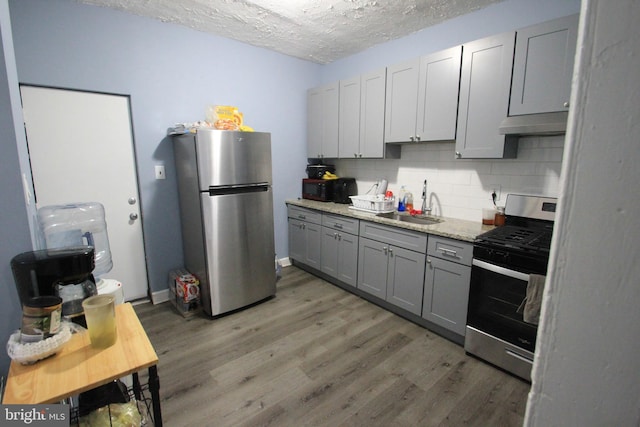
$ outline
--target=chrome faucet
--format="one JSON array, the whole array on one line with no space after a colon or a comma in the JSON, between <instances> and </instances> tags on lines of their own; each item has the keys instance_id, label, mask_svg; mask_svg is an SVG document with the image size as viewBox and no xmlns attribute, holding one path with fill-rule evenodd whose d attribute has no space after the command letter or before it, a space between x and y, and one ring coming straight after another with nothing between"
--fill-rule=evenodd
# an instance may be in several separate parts
<instances>
[{"instance_id":1,"label":"chrome faucet","mask_svg":"<svg viewBox=\"0 0 640 427\"><path fill-rule=\"evenodd\" d=\"M422 202L421 211L423 215L424 215L431 212L431 207L427 208L427 180L425 179L423 184L422 195Z\"/></svg>"}]
</instances>

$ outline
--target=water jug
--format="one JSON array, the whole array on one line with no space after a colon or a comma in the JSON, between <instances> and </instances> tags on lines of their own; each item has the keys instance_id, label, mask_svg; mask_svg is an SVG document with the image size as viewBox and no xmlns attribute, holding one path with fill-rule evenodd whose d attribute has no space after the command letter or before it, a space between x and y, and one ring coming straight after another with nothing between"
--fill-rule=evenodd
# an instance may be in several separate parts
<instances>
[{"instance_id":1,"label":"water jug","mask_svg":"<svg viewBox=\"0 0 640 427\"><path fill-rule=\"evenodd\" d=\"M86 245L94 247L95 267L93 274L97 277L109 272L113 267L107 232L104 206L97 202L46 206L38 209L38 220L46 245L47 249Z\"/></svg>"}]
</instances>

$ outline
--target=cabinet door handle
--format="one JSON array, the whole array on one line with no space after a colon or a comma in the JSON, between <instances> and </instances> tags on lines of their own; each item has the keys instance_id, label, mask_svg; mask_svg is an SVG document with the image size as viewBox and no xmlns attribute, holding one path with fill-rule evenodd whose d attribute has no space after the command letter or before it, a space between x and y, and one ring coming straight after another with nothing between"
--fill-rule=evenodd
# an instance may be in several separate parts
<instances>
[{"instance_id":1,"label":"cabinet door handle","mask_svg":"<svg viewBox=\"0 0 640 427\"><path fill-rule=\"evenodd\" d=\"M358 158L358 154L356 153L354 153L354 157L357 158Z\"/></svg>"},{"instance_id":2,"label":"cabinet door handle","mask_svg":"<svg viewBox=\"0 0 640 427\"><path fill-rule=\"evenodd\" d=\"M300 229L305 229L306 227L307 226L303 223L304 224L300 224Z\"/></svg>"},{"instance_id":3,"label":"cabinet door handle","mask_svg":"<svg viewBox=\"0 0 640 427\"><path fill-rule=\"evenodd\" d=\"M427 264L430 265L431 265L432 262L430 258L427 258L426 261Z\"/></svg>"},{"instance_id":4,"label":"cabinet door handle","mask_svg":"<svg viewBox=\"0 0 640 427\"><path fill-rule=\"evenodd\" d=\"M419 142L420 142L421 138L420 139L420 135L416 135L416 141Z\"/></svg>"},{"instance_id":5,"label":"cabinet door handle","mask_svg":"<svg viewBox=\"0 0 640 427\"><path fill-rule=\"evenodd\" d=\"M392 248L389 248L388 252L389 250L389 256L393 256L393 252Z\"/></svg>"},{"instance_id":6,"label":"cabinet door handle","mask_svg":"<svg viewBox=\"0 0 640 427\"><path fill-rule=\"evenodd\" d=\"M341 241L342 239L342 238L341 234L338 234L338 240Z\"/></svg>"},{"instance_id":7,"label":"cabinet door handle","mask_svg":"<svg viewBox=\"0 0 640 427\"><path fill-rule=\"evenodd\" d=\"M455 152L455 157L458 159L462 158L462 154L459 152Z\"/></svg>"},{"instance_id":8,"label":"cabinet door handle","mask_svg":"<svg viewBox=\"0 0 640 427\"><path fill-rule=\"evenodd\" d=\"M457 257L457 251L445 248L440 248L440 249L444 256L445 255L450 256Z\"/></svg>"},{"instance_id":9,"label":"cabinet door handle","mask_svg":"<svg viewBox=\"0 0 640 427\"><path fill-rule=\"evenodd\" d=\"M563 106L566 108L568 108L570 105L570 103L568 102L564 102Z\"/></svg>"},{"instance_id":10,"label":"cabinet door handle","mask_svg":"<svg viewBox=\"0 0 640 427\"><path fill-rule=\"evenodd\" d=\"M411 142L414 142L414 138L415 140L414 136L410 136L409 139Z\"/></svg>"},{"instance_id":11,"label":"cabinet door handle","mask_svg":"<svg viewBox=\"0 0 640 427\"><path fill-rule=\"evenodd\" d=\"M383 247L383 251L386 256L388 252L388 248L387 247Z\"/></svg>"}]
</instances>

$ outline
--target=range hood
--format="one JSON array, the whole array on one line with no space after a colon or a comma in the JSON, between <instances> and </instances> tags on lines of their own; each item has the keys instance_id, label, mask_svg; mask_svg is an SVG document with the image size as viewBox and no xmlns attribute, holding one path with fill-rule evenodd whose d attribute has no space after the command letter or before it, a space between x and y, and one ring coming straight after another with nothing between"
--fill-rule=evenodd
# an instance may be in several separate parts
<instances>
[{"instance_id":1,"label":"range hood","mask_svg":"<svg viewBox=\"0 0 640 427\"><path fill-rule=\"evenodd\" d=\"M502 121L499 127L499 133L503 135L563 135L566 131L568 112L555 112L551 113L533 114L528 115L512 116L508 117Z\"/></svg>"}]
</instances>

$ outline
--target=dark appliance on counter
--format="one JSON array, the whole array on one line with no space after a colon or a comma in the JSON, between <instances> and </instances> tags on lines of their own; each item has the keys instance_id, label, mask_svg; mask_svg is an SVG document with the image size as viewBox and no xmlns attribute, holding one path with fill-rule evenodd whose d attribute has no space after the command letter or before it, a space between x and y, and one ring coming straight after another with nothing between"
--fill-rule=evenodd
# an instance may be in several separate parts
<instances>
[{"instance_id":1,"label":"dark appliance on counter","mask_svg":"<svg viewBox=\"0 0 640 427\"><path fill-rule=\"evenodd\" d=\"M25 304L29 299L40 296L47 296L54 295L62 298L62 315L66 318L70 319L79 324L84 325L84 314L82 306L82 301L90 296L97 295L96 281L92 273L95 267L94 250L93 246L79 246L55 249L48 249L25 252L15 256L10 263L21 304Z\"/></svg>"},{"instance_id":2,"label":"dark appliance on counter","mask_svg":"<svg viewBox=\"0 0 640 427\"><path fill-rule=\"evenodd\" d=\"M355 178L339 178L334 181L333 188L334 194L333 198L333 202L341 204L350 204L351 202L350 196L354 196L357 195L357 186Z\"/></svg>"},{"instance_id":3,"label":"dark appliance on counter","mask_svg":"<svg viewBox=\"0 0 640 427\"><path fill-rule=\"evenodd\" d=\"M326 172L335 173L335 166L331 165L317 164L309 164L306 169L307 175L309 179L322 179L325 173Z\"/></svg>"},{"instance_id":4,"label":"dark appliance on counter","mask_svg":"<svg viewBox=\"0 0 640 427\"><path fill-rule=\"evenodd\" d=\"M325 202L329 202L333 201L334 195L334 186L335 180L329 180L310 178L304 178L302 181L302 198L312 200Z\"/></svg>"},{"instance_id":5,"label":"dark appliance on counter","mask_svg":"<svg viewBox=\"0 0 640 427\"><path fill-rule=\"evenodd\" d=\"M543 283L546 275L557 200L556 198L508 194L505 209L506 218L505 224L477 237L474 243L465 343L465 351L489 362L530 382L537 330L537 321L522 315L522 309L528 286Z\"/></svg>"}]
</instances>

